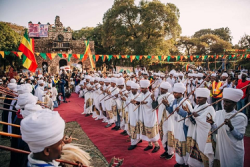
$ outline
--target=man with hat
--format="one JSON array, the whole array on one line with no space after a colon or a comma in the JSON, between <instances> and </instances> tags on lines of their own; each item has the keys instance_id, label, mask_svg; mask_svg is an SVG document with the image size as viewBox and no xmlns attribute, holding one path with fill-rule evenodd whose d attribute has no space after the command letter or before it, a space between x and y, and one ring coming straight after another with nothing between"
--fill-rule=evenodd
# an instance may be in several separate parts
<instances>
[{"instance_id":1,"label":"man with hat","mask_svg":"<svg viewBox=\"0 0 250 167\"><path fill-rule=\"evenodd\" d=\"M62 148L64 144L63 139L64 135L65 123L63 119L60 116L58 112L47 110L40 110L41 112L37 111L36 113L31 114L22 120L20 129L22 134L22 138L28 145L31 151L28 157L28 166L34 167L37 166L53 166L57 167L60 163L55 161L55 159L61 158Z\"/></svg>"},{"instance_id":2,"label":"man with hat","mask_svg":"<svg viewBox=\"0 0 250 167\"><path fill-rule=\"evenodd\" d=\"M173 157L174 153L174 145L172 145L174 142L173 137L172 139L170 136L173 136L174 130L173 122L172 119L170 119L166 120L167 116L169 115L166 110L166 106L162 103L165 99L170 103L172 103L174 99L173 93L172 95L169 91L170 89L171 91L171 85L167 82L162 82L160 86L161 90L161 94L156 101L155 97L152 94L152 99L154 99L153 103L152 104L153 108L156 108L160 103L160 105L158 108L158 117L159 127L160 137L162 141L163 147L164 145L165 152L160 156L161 158L170 159ZM170 138L168 138L168 136L170 137Z\"/></svg>"},{"instance_id":3,"label":"man with hat","mask_svg":"<svg viewBox=\"0 0 250 167\"><path fill-rule=\"evenodd\" d=\"M239 89L225 88L223 92L224 106L224 110L220 110L216 112L216 118L207 118L207 122L211 124L212 128L212 131L225 122L225 124L215 132L217 135L216 143L215 156L214 164L219 164L223 167L244 167L244 140L243 140L247 125L248 121L246 115L242 113L239 113L231 119L228 119L237 112L235 109L237 103L243 96L243 91Z\"/></svg>"},{"instance_id":4,"label":"man with hat","mask_svg":"<svg viewBox=\"0 0 250 167\"><path fill-rule=\"evenodd\" d=\"M170 115L173 111L177 111L168 119L173 119L174 124L174 128L175 148L175 152L176 160L177 164L175 164L175 167L184 166L182 165L187 165L187 159L188 157L186 148L187 140L188 126L185 125L185 121L183 120L179 122L179 121L187 116L188 112L192 112L193 111L192 106L190 102L183 98L183 95L186 90L186 88L183 83L176 83L175 85L174 83L173 94L175 98L175 99L172 104L167 101L167 100L162 102L166 105L166 109L169 113ZM182 106L178 106L181 104L182 102Z\"/></svg>"},{"instance_id":5,"label":"man with hat","mask_svg":"<svg viewBox=\"0 0 250 167\"><path fill-rule=\"evenodd\" d=\"M194 107L193 114L192 118L193 117L195 121L195 125L190 125L193 124L190 120L186 119L186 123L189 127L190 132L187 137L187 141L191 141L187 143L188 153L189 151L190 155L188 158L188 165L191 166L203 166L201 165L208 166L210 162L210 167L213 159L208 159L208 158L205 154L206 150L205 149L207 139L211 128L210 129L210 124L206 122L206 120L207 116L215 118L215 112L214 108L207 103L207 99L209 98L210 94L210 93L209 89L205 88L197 88L195 91L197 105Z\"/></svg>"},{"instance_id":6,"label":"man with hat","mask_svg":"<svg viewBox=\"0 0 250 167\"><path fill-rule=\"evenodd\" d=\"M128 129L128 133L130 136L131 140L131 144L128 150L131 150L135 149L140 140L140 131L138 126L139 114L139 110L138 108L136 109L137 106L132 103L131 104L131 100L133 102L137 101L140 97L136 97L138 96L138 91L140 87L139 84L132 82L131 85L131 92L127 100L127 104L130 103L126 109L128 114L127 118L127 122L129 126ZM135 98L137 99L134 99Z\"/></svg>"},{"instance_id":7,"label":"man with hat","mask_svg":"<svg viewBox=\"0 0 250 167\"><path fill-rule=\"evenodd\" d=\"M114 124L117 119L116 117L117 115L117 107L114 95L118 94L119 92L119 88L118 90L116 86L117 80L117 78L113 77L111 79L111 86L107 91L108 96L103 100L107 100L105 102L106 114L107 112L108 125L104 126L107 128L111 126L112 126L113 122ZM116 126L115 126L116 128L118 127Z\"/></svg>"},{"instance_id":8,"label":"man with hat","mask_svg":"<svg viewBox=\"0 0 250 167\"><path fill-rule=\"evenodd\" d=\"M148 146L143 150L146 151L147 151L153 148L152 153L159 151L160 147L158 141L160 137L159 132L157 120L157 116L156 112L152 112L153 108L152 107L152 103L151 94L148 90L149 84L150 86L150 81L148 80L140 80L141 91L142 93L138 101L136 99L136 104L139 105L139 125L141 130L140 134L140 138L143 140L148 141ZM155 146L154 149L152 144L153 142Z\"/></svg>"}]
</instances>

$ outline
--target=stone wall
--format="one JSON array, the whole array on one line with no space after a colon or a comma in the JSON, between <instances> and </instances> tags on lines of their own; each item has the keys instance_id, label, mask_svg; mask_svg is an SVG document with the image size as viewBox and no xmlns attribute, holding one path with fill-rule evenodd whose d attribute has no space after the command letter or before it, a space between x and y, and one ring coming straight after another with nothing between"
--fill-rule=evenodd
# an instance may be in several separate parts
<instances>
[{"instance_id":1,"label":"stone wall","mask_svg":"<svg viewBox=\"0 0 250 167\"><path fill-rule=\"evenodd\" d=\"M44 53L52 53L71 54L84 54L86 48L84 40L72 40L72 31L70 27L67 27L67 29L63 29L63 25L60 21L60 17L56 15L55 22L55 27L49 26L49 28L48 37L42 38L38 38L34 40L35 46L35 52ZM42 68L42 64L43 62L47 62L48 66L48 72L51 73L55 74L55 73L59 72L59 63L61 59L65 59L67 61L67 65L69 66L73 63L77 63L81 62L80 60L76 59L72 56L70 60L70 62L68 62L68 58L61 58L57 55L53 60L51 60L47 57L45 61L40 55L36 55L36 59L38 64L38 68ZM53 47L53 43L56 43L60 41L61 42L65 42L69 43L69 46L65 47L57 47ZM90 61L89 58L83 62L82 63L82 69L86 68L91 69ZM93 56L95 54L94 43L94 41L90 41L90 48ZM62 41L59 40L58 36L61 36Z\"/></svg>"}]
</instances>

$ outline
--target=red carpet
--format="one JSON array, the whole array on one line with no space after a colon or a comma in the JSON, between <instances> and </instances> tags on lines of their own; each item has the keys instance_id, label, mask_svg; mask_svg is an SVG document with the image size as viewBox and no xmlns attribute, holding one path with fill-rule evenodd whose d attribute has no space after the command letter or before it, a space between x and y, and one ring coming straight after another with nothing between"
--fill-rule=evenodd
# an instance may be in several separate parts
<instances>
[{"instance_id":1,"label":"red carpet","mask_svg":"<svg viewBox=\"0 0 250 167\"><path fill-rule=\"evenodd\" d=\"M78 98L77 94L73 93L69 99L68 98L69 103L64 103L59 106L60 107L54 110L58 110L62 117L66 122L77 121L93 143L97 147L107 160L109 162L113 156L123 158L124 162L122 166L127 167L146 167L150 166L157 167L168 166L172 166L176 163L174 157L170 160L165 160L160 158L160 156L164 151L160 142L161 149L156 153L151 153L151 151L146 151L142 150L147 146L147 142L143 141L142 143L138 144L137 148L131 151L126 150L130 146L130 142L126 142L128 136L123 136L119 133L123 130L118 131L114 131L109 128L105 128L106 123L102 123L101 120L95 121L91 116L87 117L81 114L83 111L84 98ZM250 152L250 138L245 136L245 166L249 166L250 160L246 155Z\"/></svg>"}]
</instances>

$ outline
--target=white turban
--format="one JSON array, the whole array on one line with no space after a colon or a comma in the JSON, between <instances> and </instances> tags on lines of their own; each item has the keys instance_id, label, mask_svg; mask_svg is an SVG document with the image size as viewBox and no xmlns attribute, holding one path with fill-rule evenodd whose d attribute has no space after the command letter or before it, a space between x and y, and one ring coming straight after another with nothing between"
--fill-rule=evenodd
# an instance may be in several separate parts
<instances>
[{"instance_id":1,"label":"white turban","mask_svg":"<svg viewBox=\"0 0 250 167\"><path fill-rule=\"evenodd\" d=\"M183 83L175 83L173 88L173 92L182 93L183 94L186 90L186 88Z\"/></svg>"},{"instance_id":2,"label":"white turban","mask_svg":"<svg viewBox=\"0 0 250 167\"><path fill-rule=\"evenodd\" d=\"M30 149L33 153L37 153L43 151L45 147L51 146L52 145L58 142L63 138L65 126L65 122L64 121L60 116L58 112L49 110L50 109L46 109L35 112L34 114L31 114L25 118L21 121L21 126L20 131L21 129L22 138L28 145Z\"/></svg>"},{"instance_id":3,"label":"white turban","mask_svg":"<svg viewBox=\"0 0 250 167\"><path fill-rule=\"evenodd\" d=\"M35 113L35 112L43 109L40 105L32 104L27 104L26 106L25 104L24 110L21 110L21 114L23 117L24 118L33 113Z\"/></svg>"},{"instance_id":4,"label":"white turban","mask_svg":"<svg viewBox=\"0 0 250 167\"><path fill-rule=\"evenodd\" d=\"M17 88L17 84L15 83L9 83L8 86L9 89L13 90Z\"/></svg>"},{"instance_id":5,"label":"white turban","mask_svg":"<svg viewBox=\"0 0 250 167\"><path fill-rule=\"evenodd\" d=\"M90 77L91 76L87 75L86 74L85 79L90 79Z\"/></svg>"},{"instance_id":6,"label":"white turban","mask_svg":"<svg viewBox=\"0 0 250 167\"><path fill-rule=\"evenodd\" d=\"M34 77L32 76L28 79L33 80L34 80Z\"/></svg>"},{"instance_id":7,"label":"white turban","mask_svg":"<svg viewBox=\"0 0 250 167\"><path fill-rule=\"evenodd\" d=\"M171 85L167 82L163 82L160 84L160 88L166 89L170 89L171 87Z\"/></svg>"},{"instance_id":8,"label":"white turban","mask_svg":"<svg viewBox=\"0 0 250 167\"><path fill-rule=\"evenodd\" d=\"M140 84L141 88L148 88L150 84L150 81L148 80L140 80Z\"/></svg>"},{"instance_id":9,"label":"white turban","mask_svg":"<svg viewBox=\"0 0 250 167\"><path fill-rule=\"evenodd\" d=\"M163 74L161 74L160 77L164 78L166 76Z\"/></svg>"},{"instance_id":10,"label":"white turban","mask_svg":"<svg viewBox=\"0 0 250 167\"><path fill-rule=\"evenodd\" d=\"M117 81L117 79L113 77L112 79L111 77L111 82L114 83L118 82Z\"/></svg>"},{"instance_id":11,"label":"white turban","mask_svg":"<svg viewBox=\"0 0 250 167\"><path fill-rule=\"evenodd\" d=\"M41 75L40 73L38 76L39 79L43 77L42 73Z\"/></svg>"},{"instance_id":12,"label":"white turban","mask_svg":"<svg viewBox=\"0 0 250 167\"><path fill-rule=\"evenodd\" d=\"M110 83L111 81L111 79L109 78L105 78L104 82Z\"/></svg>"},{"instance_id":13,"label":"white turban","mask_svg":"<svg viewBox=\"0 0 250 167\"><path fill-rule=\"evenodd\" d=\"M243 91L240 89L228 88L224 88L223 93L223 98L226 99L236 102L238 102L243 96Z\"/></svg>"},{"instance_id":14,"label":"white turban","mask_svg":"<svg viewBox=\"0 0 250 167\"><path fill-rule=\"evenodd\" d=\"M197 88L195 91L196 97L203 97L208 98L210 95L210 90L206 88Z\"/></svg>"},{"instance_id":15,"label":"white turban","mask_svg":"<svg viewBox=\"0 0 250 167\"><path fill-rule=\"evenodd\" d=\"M227 73L223 73L222 76L223 77L228 77L228 74Z\"/></svg>"},{"instance_id":16,"label":"white turban","mask_svg":"<svg viewBox=\"0 0 250 167\"><path fill-rule=\"evenodd\" d=\"M32 91L32 85L27 83L27 84L18 85L17 88L17 90L18 94L29 93L33 92Z\"/></svg>"},{"instance_id":17,"label":"white turban","mask_svg":"<svg viewBox=\"0 0 250 167\"><path fill-rule=\"evenodd\" d=\"M131 85L131 89L139 89L140 88L139 84L138 84L134 82L132 82Z\"/></svg>"},{"instance_id":18,"label":"white turban","mask_svg":"<svg viewBox=\"0 0 250 167\"><path fill-rule=\"evenodd\" d=\"M210 76L215 77L217 76L216 73L214 73Z\"/></svg>"},{"instance_id":19,"label":"white turban","mask_svg":"<svg viewBox=\"0 0 250 167\"><path fill-rule=\"evenodd\" d=\"M117 85L124 85L124 81L125 83L124 78L118 78L117 81Z\"/></svg>"},{"instance_id":20,"label":"white turban","mask_svg":"<svg viewBox=\"0 0 250 167\"><path fill-rule=\"evenodd\" d=\"M95 77L95 79L94 80L99 82L100 78L99 77Z\"/></svg>"},{"instance_id":21,"label":"white turban","mask_svg":"<svg viewBox=\"0 0 250 167\"><path fill-rule=\"evenodd\" d=\"M16 81L13 77L10 81L10 83L16 83Z\"/></svg>"},{"instance_id":22,"label":"white turban","mask_svg":"<svg viewBox=\"0 0 250 167\"><path fill-rule=\"evenodd\" d=\"M130 88L133 81L129 80L126 82L126 86L130 86Z\"/></svg>"},{"instance_id":23,"label":"white turban","mask_svg":"<svg viewBox=\"0 0 250 167\"><path fill-rule=\"evenodd\" d=\"M22 93L24 94L20 94L17 99L16 109L25 108L23 107L27 104L36 104L38 100L38 97L34 96L30 93Z\"/></svg>"},{"instance_id":24,"label":"white turban","mask_svg":"<svg viewBox=\"0 0 250 167\"><path fill-rule=\"evenodd\" d=\"M38 80L38 85L39 85L45 82L42 80Z\"/></svg>"},{"instance_id":25,"label":"white turban","mask_svg":"<svg viewBox=\"0 0 250 167\"><path fill-rule=\"evenodd\" d=\"M178 77L180 75L178 73L174 73L173 75L174 77Z\"/></svg>"},{"instance_id":26,"label":"white turban","mask_svg":"<svg viewBox=\"0 0 250 167\"><path fill-rule=\"evenodd\" d=\"M104 82L105 79L104 78L100 78L99 81L100 82Z\"/></svg>"},{"instance_id":27,"label":"white turban","mask_svg":"<svg viewBox=\"0 0 250 167\"><path fill-rule=\"evenodd\" d=\"M202 73L198 73L197 76L198 77L203 77L203 74Z\"/></svg>"},{"instance_id":28,"label":"white turban","mask_svg":"<svg viewBox=\"0 0 250 167\"><path fill-rule=\"evenodd\" d=\"M90 78L90 82L94 82L95 79L92 77Z\"/></svg>"}]
</instances>

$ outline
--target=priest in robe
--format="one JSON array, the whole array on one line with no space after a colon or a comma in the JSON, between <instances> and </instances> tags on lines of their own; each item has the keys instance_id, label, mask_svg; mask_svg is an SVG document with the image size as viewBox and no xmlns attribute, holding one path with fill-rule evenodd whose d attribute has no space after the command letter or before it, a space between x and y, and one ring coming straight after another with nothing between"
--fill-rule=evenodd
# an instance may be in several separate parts
<instances>
[{"instance_id":1,"label":"priest in robe","mask_svg":"<svg viewBox=\"0 0 250 167\"><path fill-rule=\"evenodd\" d=\"M152 104L151 92L149 92L148 88L150 85L150 81L148 80L140 80L141 93L140 97L136 103L137 105L141 105L139 107L139 118L140 134L140 138L143 140L148 141L148 146L143 150L146 151L152 149L152 153L159 151L160 147L158 142L159 138L160 138L156 112L151 112L153 111ZM153 147L153 142L155 146L153 150Z\"/></svg>"},{"instance_id":2,"label":"priest in robe","mask_svg":"<svg viewBox=\"0 0 250 167\"><path fill-rule=\"evenodd\" d=\"M172 117L174 124L174 130L175 150L175 155L177 164L175 164L175 167L179 167L182 166L187 165L187 157L188 159L187 150L187 146L186 148L187 142L188 126L185 125L185 121L183 120L179 122L178 121L184 118L188 115L188 112L192 112L193 110L191 103L184 98L183 97L184 93L186 90L186 88L183 83L175 83L173 89L173 94L175 98L175 99L171 105L169 102L164 103L166 104L166 109L169 113L170 115L173 111L174 113L169 119ZM178 106L181 104L182 102L182 106Z\"/></svg>"},{"instance_id":3,"label":"priest in robe","mask_svg":"<svg viewBox=\"0 0 250 167\"><path fill-rule=\"evenodd\" d=\"M195 119L195 125L190 127L189 128L190 131L192 127L193 128L192 133L187 137L189 142L190 142L189 148L188 148L190 156L188 158L188 165L191 166L212 166L213 158L213 153L209 153L209 156L206 155L209 151L206 145L207 140L211 128L210 124L206 122L207 116L214 118L215 116L215 112L214 108L207 103L207 99L209 98L210 94L210 90L206 88L197 88L195 92L196 100L197 100L197 104L194 108L192 117ZM186 125L190 124L191 123L188 119L186 123Z\"/></svg>"},{"instance_id":4,"label":"priest in robe","mask_svg":"<svg viewBox=\"0 0 250 167\"><path fill-rule=\"evenodd\" d=\"M35 90L35 96L38 97L38 100L43 102L44 92L44 81L42 80L38 80L38 85L36 89Z\"/></svg>"},{"instance_id":5,"label":"priest in robe","mask_svg":"<svg viewBox=\"0 0 250 167\"><path fill-rule=\"evenodd\" d=\"M216 142L215 156L214 165L218 164L222 167L243 167L244 165L244 136L248 120L244 113L239 113L231 119L228 119L237 112L235 109L237 103L243 96L243 91L239 89L228 88L224 88L223 93L224 104L224 109L217 111L214 119L212 118L207 119L207 122L211 124L212 131L225 122L225 125L218 129L213 135L217 135Z\"/></svg>"},{"instance_id":6,"label":"priest in robe","mask_svg":"<svg viewBox=\"0 0 250 167\"><path fill-rule=\"evenodd\" d=\"M162 143L164 147L165 151L160 157L168 160L172 158L174 154L174 135L173 137L174 131L174 124L172 118L172 117L167 120L165 119L167 118L169 114L166 109L166 107L164 103L164 101L168 101L171 105L174 100L174 95L168 91L171 90L171 84L170 84L167 82L162 82L160 86L161 91L161 95L159 96L157 100L154 100L152 104L153 108L155 108L159 105L160 105L158 108L158 119L160 136ZM154 96L153 99L155 99L156 98ZM153 111L156 112L156 111L157 110Z\"/></svg>"},{"instance_id":7,"label":"priest in robe","mask_svg":"<svg viewBox=\"0 0 250 167\"><path fill-rule=\"evenodd\" d=\"M127 100L127 104L128 106L126 109L128 114L127 119L128 126L128 130L127 130L129 135L130 135L131 140L131 144L128 150L132 150L136 148L137 145L140 141L140 135L139 118L139 111L138 107L136 110L137 104L136 106L136 102L139 98L140 99L138 91L140 87L138 83L132 82L131 85L131 93Z\"/></svg>"}]
</instances>

